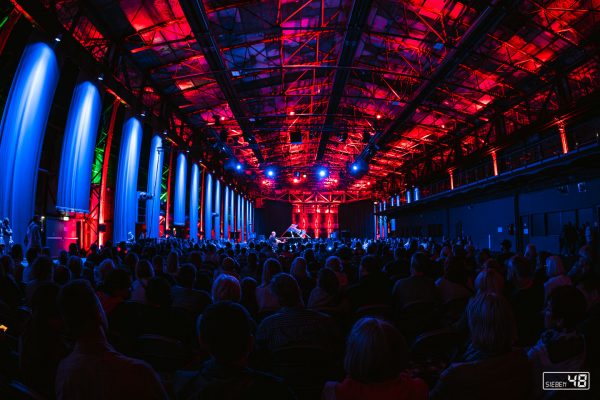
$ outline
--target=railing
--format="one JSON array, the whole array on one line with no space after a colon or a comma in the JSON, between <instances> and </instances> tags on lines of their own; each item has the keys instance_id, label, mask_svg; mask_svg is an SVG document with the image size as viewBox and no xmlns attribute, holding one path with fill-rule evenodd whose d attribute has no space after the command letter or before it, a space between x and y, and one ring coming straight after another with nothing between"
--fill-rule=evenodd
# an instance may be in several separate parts
<instances>
[{"instance_id":1,"label":"railing","mask_svg":"<svg viewBox=\"0 0 600 400\"><path fill-rule=\"evenodd\" d=\"M563 153L560 135L554 135L509 152L498 151L496 159L498 176L505 176L523 168L537 164L552 161L558 158L570 155L582 149L586 149L594 145L600 145L599 133L591 130L578 131L577 134L571 134L569 152ZM453 190L464 187L491 179L495 177L493 159L491 154L486 161L464 170L457 169L452 171ZM450 174L446 178L420 187L420 199L451 191L451 183Z\"/></svg>"}]
</instances>

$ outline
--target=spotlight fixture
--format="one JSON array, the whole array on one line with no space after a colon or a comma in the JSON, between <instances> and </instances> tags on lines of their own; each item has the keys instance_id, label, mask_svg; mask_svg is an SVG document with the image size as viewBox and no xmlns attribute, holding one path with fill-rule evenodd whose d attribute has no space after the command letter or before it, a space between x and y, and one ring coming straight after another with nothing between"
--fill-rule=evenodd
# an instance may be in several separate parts
<instances>
[{"instance_id":1,"label":"spotlight fixture","mask_svg":"<svg viewBox=\"0 0 600 400\"><path fill-rule=\"evenodd\" d=\"M376 120L377 118L378 120L382 118L382 115L381 114L377 114L376 116Z\"/></svg>"},{"instance_id":2,"label":"spotlight fixture","mask_svg":"<svg viewBox=\"0 0 600 400\"><path fill-rule=\"evenodd\" d=\"M58 34L54 39L55 42L60 43L62 40L62 33L60 34Z\"/></svg>"},{"instance_id":3,"label":"spotlight fixture","mask_svg":"<svg viewBox=\"0 0 600 400\"><path fill-rule=\"evenodd\" d=\"M241 171L242 170L242 166L241 163L237 163L235 168L236 168L237 171Z\"/></svg>"},{"instance_id":4,"label":"spotlight fixture","mask_svg":"<svg viewBox=\"0 0 600 400\"><path fill-rule=\"evenodd\" d=\"M297 178L293 178L293 182L296 183L300 182L299 181L299 179Z\"/></svg>"},{"instance_id":5,"label":"spotlight fixture","mask_svg":"<svg viewBox=\"0 0 600 400\"><path fill-rule=\"evenodd\" d=\"M299 171L295 171L294 174L293 174L295 178L300 178L300 173Z\"/></svg>"},{"instance_id":6,"label":"spotlight fixture","mask_svg":"<svg viewBox=\"0 0 600 400\"><path fill-rule=\"evenodd\" d=\"M141 117L144 118L146 117L146 112L144 111L143 110L140 114Z\"/></svg>"},{"instance_id":7,"label":"spotlight fixture","mask_svg":"<svg viewBox=\"0 0 600 400\"><path fill-rule=\"evenodd\" d=\"M360 169L359 168L357 164L353 164L351 168L352 170L352 171L356 172Z\"/></svg>"},{"instance_id":8,"label":"spotlight fixture","mask_svg":"<svg viewBox=\"0 0 600 400\"><path fill-rule=\"evenodd\" d=\"M324 168L320 168L318 171L318 176L321 178L325 178L327 175L328 174L326 169Z\"/></svg>"},{"instance_id":9,"label":"spotlight fixture","mask_svg":"<svg viewBox=\"0 0 600 400\"><path fill-rule=\"evenodd\" d=\"M266 173L267 177L272 178L275 176L275 171L271 168L270 168L266 170Z\"/></svg>"},{"instance_id":10,"label":"spotlight fixture","mask_svg":"<svg viewBox=\"0 0 600 400\"><path fill-rule=\"evenodd\" d=\"M295 112L294 111L290 111L289 114L290 116L294 116L295 114Z\"/></svg>"},{"instance_id":11,"label":"spotlight fixture","mask_svg":"<svg viewBox=\"0 0 600 400\"><path fill-rule=\"evenodd\" d=\"M104 79L104 74L102 73L100 73L97 78L98 81L103 81Z\"/></svg>"}]
</instances>

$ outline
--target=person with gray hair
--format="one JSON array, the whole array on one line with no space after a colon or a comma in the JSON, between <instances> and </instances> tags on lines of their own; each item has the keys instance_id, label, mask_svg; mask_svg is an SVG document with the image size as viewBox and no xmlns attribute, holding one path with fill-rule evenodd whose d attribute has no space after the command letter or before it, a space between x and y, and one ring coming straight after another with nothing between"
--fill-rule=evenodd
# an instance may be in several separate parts
<instances>
[{"instance_id":1,"label":"person with gray hair","mask_svg":"<svg viewBox=\"0 0 600 400\"><path fill-rule=\"evenodd\" d=\"M213 302L228 301L239 302L241 298L241 287L238 279L233 276L223 273L217 277L213 283L211 293Z\"/></svg>"},{"instance_id":2,"label":"person with gray hair","mask_svg":"<svg viewBox=\"0 0 600 400\"><path fill-rule=\"evenodd\" d=\"M503 295L491 292L483 292L476 295L468 304L466 313L471 337L471 342L462 362L451 364L441 375L436 385L430 392L430 399L527 399L532 398L533 371L525 353L520 350L512 350L516 338L514 321L510 305Z\"/></svg>"},{"instance_id":3,"label":"person with gray hair","mask_svg":"<svg viewBox=\"0 0 600 400\"><path fill-rule=\"evenodd\" d=\"M395 327L384 320L373 318L362 318L354 325L347 341L344 368L347 377L341 382L327 382L324 387L321 399L328 400L375 399L403 399L426 400L428 396L428 389L426 383L418 378L413 378L403 370L408 366L409 352L405 339Z\"/></svg>"},{"instance_id":4,"label":"person with gray hair","mask_svg":"<svg viewBox=\"0 0 600 400\"><path fill-rule=\"evenodd\" d=\"M300 289L295 279L287 273L280 273L271 278L270 289L277 299L280 306L279 311L263 320L258 327L256 336L257 348L263 351L272 352L280 348L292 345L308 345L321 346L325 349L330 349L339 344L338 329L332 318L324 314L304 308Z\"/></svg>"}]
</instances>

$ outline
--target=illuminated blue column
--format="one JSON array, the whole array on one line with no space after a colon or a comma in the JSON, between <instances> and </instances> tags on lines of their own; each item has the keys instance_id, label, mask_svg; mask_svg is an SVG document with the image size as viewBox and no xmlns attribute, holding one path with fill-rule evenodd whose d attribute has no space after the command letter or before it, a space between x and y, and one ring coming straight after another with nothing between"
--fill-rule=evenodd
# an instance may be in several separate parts
<instances>
[{"instance_id":1,"label":"illuminated blue column","mask_svg":"<svg viewBox=\"0 0 600 400\"><path fill-rule=\"evenodd\" d=\"M387 236L387 216L384 216L383 219L383 237L386 238ZM386 211L387 209L387 201L383 201L383 211Z\"/></svg>"},{"instance_id":2,"label":"illuminated blue column","mask_svg":"<svg viewBox=\"0 0 600 400\"><path fill-rule=\"evenodd\" d=\"M237 224L236 229L239 233L240 237L240 241L243 241L243 237L241 232L242 230L243 217L242 216L242 199L241 194L237 194Z\"/></svg>"},{"instance_id":3,"label":"illuminated blue column","mask_svg":"<svg viewBox=\"0 0 600 400\"><path fill-rule=\"evenodd\" d=\"M399 193L396 197L396 206L400 206L401 202L400 201L400 196Z\"/></svg>"},{"instance_id":4,"label":"illuminated blue column","mask_svg":"<svg viewBox=\"0 0 600 400\"><path fill-rule=\"evenodd\" d=\"M0 126L0 218L9 217L12 225L14 242L20 243L25 236L28 224L34 213L38 170L45 129L59 75L59 67L53 50L46 43L38 42L27 45L22 55L9 91Z\"/></svg>"},{"instance_id":5,"label":"illuminated blue column","mask_svg":"<svg viewBox=\"0 0 600 400\"><path fill-rule=\"evenodd\" d=\"M215 238L220 240L221 236L221 223L220 225L221 217L221 183L219 179L215 179L215 193L214 214L215 212L214 222Z\"/></svg>"},{"instance_id":6,"label":"illuminated blue column","mask_svg":"<svg viewBox=\"0 0 600 400\"><path fill-rule=\"evenodd\" d=\"M415 187L414 190L414 201L419 201L420 199L420 191L418 187Z\"/></svg>"},{"instance_id":7,"label":"illuminated blue column","mask_svg":"<svg viewBox=\"0 0 600 400\"><path fill-rule=\"evenodd\" d=\"M247 198L246 200L246 240L249 240L251 237L251 219L250 210L250 202Z\"/></svg>"},{"instance_id":8,"label":"illuminated blue column","mask_svg":"<svg viewBox=\"0 0 600 400\"><path fill-rule=\"evenodd\" d=\"M213 196L213 192L212 174L207 172L205 182L205 192L204 222L205 238L212 239L212 228Z\"/></svg>"},{"instance_id":9,"label":"illuminated blue column","mask_svg":"<svg viewBox=\"0 0 600 400\"><path fill-rule=\"evenodd\" d=\"M373 208L374 227L374 235L376 239L378 235L379 234L378 225L378 218L376 214L377 210L377 203L374 203Z\"/></svg>"},{"instance_id":10,"label":"illuminated blue column","mask_svg":"<svg viewBox=\"0 0 600 400\"><path fill-rule=\"evenodd\" d=\"M233 189L230 188L230 199L229 203L230 208L229 212L230 224L230 232L236 231L235 222L235 195Z\"/></svg>"},{"instance_id":11,"label":"illuminated blue column","mask_svg":"<svg viewBox=\"0 0 600 400\"><path fill-rule=\"evenodd\" d=\"M174 205L174 219L173 221L174 225L183 226L185 225L185 204L186 200L187 170L187 159L185 153L181 152L177 155L175 190Z\"/></svg>"},{"instance_id":12,"label":"illuminated blue column","mask_svg":"<svg viewBox=\"0 0 600 400\"><path fill-rule=\"evenodd\" d=\"M141 123L136 117L130 117L123 126L121 143L117 173L117 177L115 197L114 224L114 233L113 237L115 242L126 241L129 233L135 234L135 225L137 217L137 182L139 162L139 157L143 132Z\"/></svg>"},{"instance_id":13,"label":"illuminated blue column","mask_svg":"<svg viewBox=\"0 0 600 400\"><path fill-rule=\"evenodd\" d=\"M383 216L381 214L379 217L379 226L380 230L379 235L380 233L380 238L384 238ZM381 213L383 210L383 201L380 201L379 204L379 212Z\"/></svg>"},{"instance_id":14,"label":"illuminated blue column","mask_svg":"<svg viewBox=\"0 0 600 400\"><path fill-rule=\"evenodd\" d=\"M61 210L79 212L89 212L92 165L102 102L99 90L94 84L88 81L83 81L76 85L71 102L64 134L59 175L57 198L57 209Z\"/></svg>"},{"instance_id":15,"label":"illuminated blue column","mask_svg":"<svg viewBox=\"0 0 600 400\"><path fill-rule=\"evenodd\" d=\"M190 239L196 242L198 238L198 220L199 198L198 194L199 192L200 170L198 164L193 163L191 168L190 189L189 219L189 229Z\"/></svg>"},{"instance_id":16,"label":"illuminated blue column","mask_svg":"<svg viewBox=\"0 0 600 400\"><path fill-rule=\"evenodd\" d=\"M223 234L225 239L228 239L230 235L230 204L229 206L230 200L230 188L226 184L224 192L225 191L224 197L225 196L223 212L224 228L224 232Z\"/></svg>"},{"instance_id":17,"label":"illuminated blue column","mask_svg":"<svg viewBox=\"0 0 600 400\"><path fill-rule=\"evenodd\" d=\"M146 229L148 238L159 238L160 207L161 187L161 181L163 165L164 152L162 146L162 140L159 135L155 135L152 139L150 149L150 154L148 170L147 192L151 197L146 202Z\"/></svg>"}]
</instances>

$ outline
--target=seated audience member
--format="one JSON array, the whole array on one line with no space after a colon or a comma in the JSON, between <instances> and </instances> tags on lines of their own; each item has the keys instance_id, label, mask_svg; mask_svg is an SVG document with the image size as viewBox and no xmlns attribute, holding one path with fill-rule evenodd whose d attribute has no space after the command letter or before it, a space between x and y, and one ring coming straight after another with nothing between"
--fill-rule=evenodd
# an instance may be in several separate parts
<instances>
[{"instance_id":1,"label":"seated audience member","mask_svg":"<svg viewBox=\"0 0 600 400\"><path fill-rule=\"evenodd\" d=\"M14 277L17 282L22 282L26 283L23 264L22 264L24 259L23 248L21 244L16 243L12 247L10 251L10 258L14 261L15 267Z\"/></svg>"},{"instance_id":2,"label":"seated audience member","mask_svg":"<svg viewBox=\"0 0 600 400\"><path fill-rule=\"evenodd\" d=\"M394 304L397 309L401 309L406 306L413 303L432 303L437 301L437 290L433 280L424 275L424 271L427 270L430 262L427 255L421 252L418 252L412 255L410 270L411 276L397 281L393 289L393 294Z\"/></svg>"},{"instance_id":3,"label":"seated audience member","mask_svg":"<svg viewBox=\"0 0 600 400\"><path fill-rule=\"evenodd\" d=\"M41 250L37 247L28 248L25 254L26 267L23 269L22 280L25 283L29 283L33 278L34 280L33 273L33 264L36 259L41 255Z\"/></svg>"},{"instance_id":4,"label":"seated audience member","mask_svg":"<svg viewBox=\"0 0 600 400\"><path fill-rule=\"evenodd\" d=\"M341 301L339 280L333 271L327 268L324 268L318 271L317 285L311 292L308 302L307 307L313 309L337 307L339 306Z\"/></svg>"},{"instance_id":5,"label":"seated audience member","mask_svg":"<svg viewBox=\"0 0 600 400\"><path fill-rule=\"evenodd\" d=\"M212 290L211 289L212 301L215 303L221 301L228 301L239 302L241 298L241 287L238 279L233 276L225 274L222 274L217 277L213 283Z\"/></svg>"},{"instance_id":6,"label":"seated audience member","mask_svg":"<svg viewBox=\"0 0 600 400\"><path fill-rule=\"evenodd\" d=\"M148 282L148 280L154 276L154 271L151 264L148 260L141 260L136 263L135 269L135 274L136 280L132 282L131 300L142 303L147 303L146 293L146 289Z\"/></svg>"},{"instance_id":7,"label":"seated audience member","mask_svg":"<svg viewBox=\"0 0 600 400\"><path fill-rule=\"evenodd\" d=\"M25 291L26 298L27 304L31 304L31 301L33 294L39 285L49 282L53 281L53 277L54 267L53 262L51 258L46 256L38 256L35 260L31 266L31 280L27 284Z\"/></svg>"},{"instance_id":8,"label":"seated audience member","mask_svg":"<svg viewBox=\"0 0 600 400\"><path fill-rule=\"evenodd\" d=\"M515 338L513 317L508 301L501 295L490 292L484 292L475 296L469 303L467 310L467 317L471 340L471 344L463 362L451 364L441 375L436 385L430 392L430 399L530 399L532 395L532 370L526 355L519 351L513 351L512 347Z\"/></svg>"},{"instance_id":9,"label":"seated audience member","mask_svg":"<svg viewBox=\"0 0 600 400\"><path fill-rule=\"evenodd\" d=\"M109 272L117 268L116 267L112 259L104 259L99 265L95 266L93 271L94 277L94 282L96 289L102 289L102 286Z\"/></svg>"},{"instance_id":10,"label":"seated audience member","mask_svg":"<svg viewBox=\"0 0 600 400\"><path fill-rule=\"evenodd\" d=\"M172 305L174 307L183 309L195 315L201 313L211 302L210 296L207 292L200 290L195 290L193 287L196 280L196 269L193 264L182 264L177 274L177 284L171 287L171 292L173 300Z\"/></svg>"},{"instance_id":11,"label":"seated audience member","mask_svg":"<svg viewBox=\"0 0 600 400\"><path fill-rule=\"evenodd\" d=\"M66 266L69 271L70 271L70 275L71 279L75 280L76 279L80 279L82 274L83 264L81 258L77 256L70 256L67 261Z\"/></svg>"},{"instance_id":12,"label":"seated audience member","mask_svg":"<svg viewBox=\"0 0 600 400\"><path fill-rule=\"evenodd\" d=\"M331 256L326 259L325 263L325 267L331 270L335 273L339 283L341 289L345 288L348 284L348 278L345 272L343 272L341 259L336 256Z\"/></svg>"},{"instance_id":13,"label":"seated audience member","mask_svg":"<svg viewBox=\"0 0 600 400\"><path fill-rule=\"evenodd\" d=\"M239 274L240 267L237 261L230 257L225 257L221 263L220 267L215 270L214 275L215 278L222 274L224 274L232 276L239 280L240 275Z\"/></svg>"},{"instance_id":14,"label":"seated audience member","mask_svg":"<svg viewBox=\"0 0 600 400\"><path fill-rule=\"evenodd\" d=\"M40 393L48 397L55 397L54 380L59 363L70 351L62 337L62 321L58 310L57 299L60 287L51 281L39 285L33 294L31 307L32 311L32 317L23 334L20 338L19 364L25 383Z\"/></svg>"},{"instance_id":15,"label":"seated audience member","mask_svg":"<svg viewBox=\"0 0 600 400\"><path fill-rule=\"evenodd\" d=\"M105 278L105 282L97 292L97 295L100 301L106 315L110 316L113 312L120 304L129 299L131 283L128 272L120 268L118 269L110 270Z\"/></svg>"},{"instance_id":16,"label":"seated audience member","mask_svg":"<svg viewBox=\"0 0 600 400\"><path fill-rule=\"evenodd\" d=\"M246 310L240 305L230 302L220 302L207 307L203 314L199 319L198 327L199 343L211 354L211 359L205 363L200 370L191 372L185 371L177 372L174 381L175 398L179 400L218 399L240 400L245 399L294 399L295 397L279 378L248 368L248 358L254 344L252 333L252 322Z\"/></svg>"},{"instance_id":17,"label":"seated audience member","mask_svg":"<svg viewBox=\"0 0 600 400\"><path fill-rule=\"evenodd\" d=\"M546 273L548 280L544 283L544 287L545 299L548 299L553 290L559 287L564 286L571 285L571 279L565 275L565 271L562 260L561 256L550 256L546 258Z\"/></svg>"},{"instance_id":18,"label":"seated audience member","mask_svg":"<svg viewBox=\"0 0 600 400\"><path fill-rule=\"evenodd\" d=\"M261 283L256 290L256 296L259 309L259 313L266 313L275 311L279 306L277 299L271 291L269 286L271 278L282 271L282 267L278 260L270 258L264 262L261 277Z\"/></svg>"},{"instance_id":19,"label":"seated audience member","mask_svg":"<svg viewBox=\"0 0 600 400\"><path fill-rule=\"evenodd\" d=\"M261 351L272 352L280 348L292 345L309 345L322 346L326 349L333 349L338 343L337 327L329 316L305 308L302 302L300 290L296 281L290 274L280 273L273 277L270 287L281 307L276 313L264 319L258 327L256 336L257 346Z\"/></svg>"},{"instance_id":20,"label":"seated audience member","mask_svg":"<svg viewBox=\"0 0 600 400\"><path fill-rule=\"evenodd\" d=\"M23 294L20 286L16 280L14 274L15 269L14 262L11 257L5 255L0 257L0 300L13 309L22 304Z\"/></svg>"},{"instance_id":21,"label":"seated audience member","mask_svg":"<svg viewBox=\"0 0 600 400\"><path fill-rule=\"evenodd\" d=\"M241 288L241 297L240 304L245 307L250 314L253 319L257 317L258 311L258 306L256 296L256 289L258 285L255 279L250 277L246 277L241 280L240 284ZM255 253L250 253L249 256L253 254Z\"/></svg>"},{"instance_id":22,"label":"seated audience member","mask_svg":"<svg viewBox=\"0 0 600 400\"><path fill-rule=\"evenodd\" d=\"M539 336L544 325L542 311L544 307L544 293L541 285L534 282L533 277L535 265L530 262L527 258L519 256L514 256L509 261L509 279L512 283L513 291L509 295L509 300L511 304L516 323L518 340L516 345L523 346L529 346L533 345Z\"/></svg>"},{"instance_id":23,"label":"seated audience member","mask_svg":"<svg viewBox=\"0 0 600 400\"><path fill-rule=\"evenodd\" d=\"M391 400L428 399L428 390L426 384L421 379L413 378L403 372L408 363L408 348L404 339L398 330L387 322L373 318L364 318L356 322L347 340L346 352L344 360L345 378L342 382L329 382L325 384L322 400L355 400L366 399Z\"/></svg>"},{"instance_id":24,"label":"seated audience member","mask_svg":"<svg viewBox=\"0 0 600 400\"><path fill-rule=\"evenodd\" d=\"M533 382L542 382L542 372L559 371L583 371L586 357L586 350L584 337L576 332L576 328L585 316L587 304L584 295L577 289L570 285L556 288L550 293L544 315L544 324L546 329L542 334L538 342L528 351L528 356L533 364L535 373Z\"/></svg>"},{"instance_id":25,"label":"seated audience member","mask_svg":"<svg viewBox=\"0 0 600 400\"><path fill-rule=\"evenodd\" d=\"M467 271L463 260L454 256L450 256L446 258L444 266L444 275L436 280L435 284L438 291L438 297L443 305L453 300L470 297L473 293L473 291L469 286L469 280Z\"/></svg>"},{"instance_id":26,"label":"seated audience member","mask_svg":"<svg viewBox=\"0 0 600 400\"><path fill-rule=\"evenodd\" d=\"M311 278L308 273L306 260L301 257L296 257L291 264L290 273L296 280L301 290L304 303L306 304L308 300L310 293L315 286L314 279Z\"/></svg>"},{"instance_id":27,"label":"seated audience member","mask_svg":"<svg viewBox=\"0 0 600 400\"><path fill-rule=\"evenodd\" d=\"M381 270L381 264L375 256L370 255L362 257L359 267L359 281L346 289L346 296L350 303L350 305L354 311L364 306L384 304L389 306L391 302L392 283Z\"/></svg>"},{"instance_id":28,"label":"seated audience member","mask_svg":"<svg viewBox=\"0 0 600 400\"><path fill-rule=\"evenodd\" d=\"M580 248L578 252L578 256L576 262L569 272L568 277L576 284L580 281L593 274L593 251L590 245L585 245Z\"/></svg>"},{"instance_id":29,"label":"seated audience member","mask_svg":"<svg viewBox=\"0 0 600 400\"><path fill-rule=\"evenodd\" d=\"M504 287L504 279L502 275L494 269L486 268L481 271L477 276L474 283L474 286L477 294L482 293L494 293L499 295L503 295Z\"/></svg>"},{"instance_id":30,"label":"seated audience member","mask_svg":"<svg viewBox=\"0 0 600 400\"><path fill-rule=\"evenodd\" d=\"M153 399L168 399L167 395L158 377L149 365L144 362L127 357L115 351L106 339L107 324L105 315L97 297L87 281L75 280L67 284L61 289L58 300L59 309L65 323L76 343L73 352L60 362L56 376L56 399L104 399L108 400Z\"/></svg>"}]
</instances>

